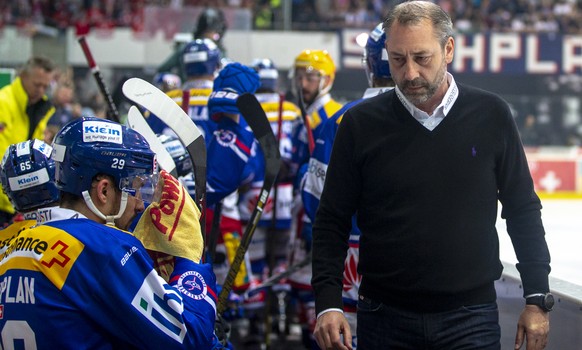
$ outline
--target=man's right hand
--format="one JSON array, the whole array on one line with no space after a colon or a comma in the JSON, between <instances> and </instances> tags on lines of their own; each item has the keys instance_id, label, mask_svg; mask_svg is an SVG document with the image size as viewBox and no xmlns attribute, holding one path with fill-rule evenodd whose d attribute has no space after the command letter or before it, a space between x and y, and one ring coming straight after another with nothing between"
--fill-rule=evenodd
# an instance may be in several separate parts
<instances>
[{"instance_id":1,"label":"man's right hand","mask_svg":"<svg viewBox=\"0 0 582 350\"><path fill-rule=\"evenodd\" d=\"M347 320L343 314L343 313L336 311L329 311L318 317L314 333L318 345L321 349L328 350L336 349L337 350L352 350L352 337L350 327Z\"/></svg>"}]
</instances>

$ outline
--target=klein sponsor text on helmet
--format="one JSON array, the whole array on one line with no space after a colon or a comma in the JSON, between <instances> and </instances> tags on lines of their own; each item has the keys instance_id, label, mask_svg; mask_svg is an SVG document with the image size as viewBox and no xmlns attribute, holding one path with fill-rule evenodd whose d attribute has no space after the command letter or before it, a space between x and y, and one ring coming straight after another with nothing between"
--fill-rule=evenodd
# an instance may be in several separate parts
<instances>
[{"instance_id":1,"label":"klein sponsor text on helmet","mask_svg":"<svg viewBox=\"0 0 582 350\"><path fill-rule=\"evenodd\" d=\"M49 204L58 202L60 196L60 192L55 183L55 161L51 159L52 147L41 140L29 140L17 144L13 144L9 146L4 155L1 163L0 176L0 180L4 191L17 211L29 211Z\"/></svg>"}]
</instances>

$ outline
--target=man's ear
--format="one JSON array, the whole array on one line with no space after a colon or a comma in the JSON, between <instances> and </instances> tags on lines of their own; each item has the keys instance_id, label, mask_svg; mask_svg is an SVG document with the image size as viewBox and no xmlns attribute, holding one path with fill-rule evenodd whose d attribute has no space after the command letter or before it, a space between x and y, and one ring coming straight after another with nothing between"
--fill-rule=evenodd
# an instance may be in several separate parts
<instances>
[{"instance_id":1,"label":"man's ear","mask_svg":"<svg viewBox=\"0 0 582 350\"><path fill-rule=\"evenodd\" d=\"M447 64L450 64L453 60L454 56L454 52L455 42L453 37L449 37L445 45L445 60Z\"/></svg>"},{"instance_id":2,"label":"man's ear","mask_svg":"<svg viewBox=\"0 0 582 350\"><path fill-rule=\"evenodd\" d=\"M93 200L96 206L101 206L106 204L109 198L110 201L115 195L115 189L111 181L107 178L102 178L94 182L93 191Z\"/></svg>"}]
</instances>

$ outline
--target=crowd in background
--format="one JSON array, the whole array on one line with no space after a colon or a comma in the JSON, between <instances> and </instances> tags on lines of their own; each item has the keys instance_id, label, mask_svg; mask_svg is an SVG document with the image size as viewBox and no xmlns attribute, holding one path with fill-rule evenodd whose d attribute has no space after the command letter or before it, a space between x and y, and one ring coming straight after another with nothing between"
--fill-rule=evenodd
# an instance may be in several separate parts
<instances>
[{"instance_id":1,"label":"crowd in background","mask_svg":"<svg viewBox=\"0 0 582 350\"><path fill-rule=\"evenodd\" d=\"M5 25L14 25L26 28L33 24L41 24L61 30L70 27L75 27L78 35L85 34L92 28L109 29L116 27L130 27L136 31L142 31L144 27L144 10L146 6L154 6L180 8L184 6L212 6L248 9L253 12L254 29L281 29L284 15L284 0L89 0L15 0L0 3L0 28ZM470 32L499 31L521 32L549 32L575 34L582 34L582 2L575 0L435 0L439 5L449 12L458 31ZM368 28L379 22L392 7L402 1L396 0L292 0L291 9L292 30L334 30L347 27L355 27Z\"/></svg>"}]
</instances>

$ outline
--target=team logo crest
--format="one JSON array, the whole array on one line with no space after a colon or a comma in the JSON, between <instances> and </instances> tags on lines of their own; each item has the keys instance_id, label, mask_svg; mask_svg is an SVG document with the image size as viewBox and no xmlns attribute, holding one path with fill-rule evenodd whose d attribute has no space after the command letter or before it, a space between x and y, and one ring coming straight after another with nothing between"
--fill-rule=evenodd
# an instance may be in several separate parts
<instances>
[{"instance_id":1,"label":"team logo crest","mask_svg":"<svg viewBox=\"0 0 582 350\"><path fill-rule=\"evenodd\" d=\"M177 287L180 292L188 296L193 299L197 300L201 300L205 298L207 294L207 285L202 275L195 271L189 271L182 274L179 279L177 283Z\"/></svg>"},{"instance_id":2,"label":"team logo crest","mask_svg":"<svg viewBox=\"0 0 582 350\"><path fill-rule=\"evenodd\" d=\"M224 147L227 147L234 144L236 140L236 134L233 132L229 130L219 130L215 132L215 133L217 137L217 140L220 145Z\"/></svg>"}]
</instances>

